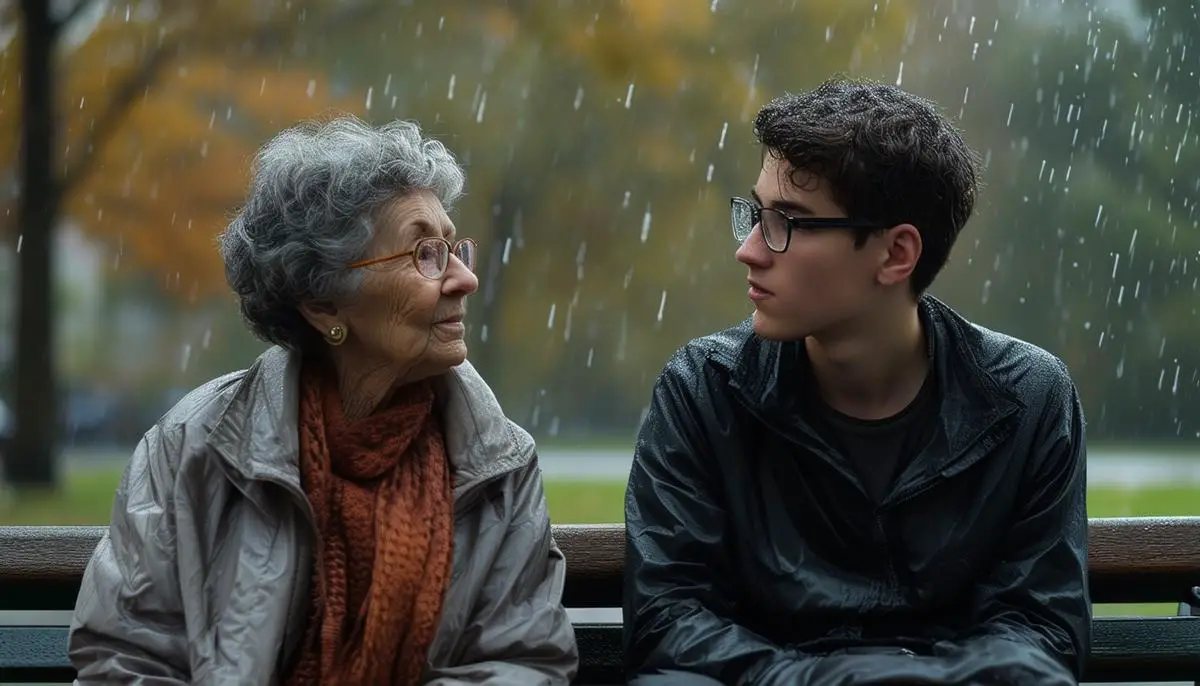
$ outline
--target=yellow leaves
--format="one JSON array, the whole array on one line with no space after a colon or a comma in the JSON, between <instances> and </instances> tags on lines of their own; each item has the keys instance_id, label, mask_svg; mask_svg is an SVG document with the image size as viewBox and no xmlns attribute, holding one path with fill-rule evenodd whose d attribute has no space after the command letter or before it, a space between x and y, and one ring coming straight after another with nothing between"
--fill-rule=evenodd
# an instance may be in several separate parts
<instances>
[{"instance_id":1,"label":"yellow leaves","mask_svg":"<svg viewBox=\"0 0 1200 686\"><path fill-rule=\"evenodd\" d=\"M254 40L287 37L286 20L302 24L298 12L315 13L315 3L289 4L291 14L277 8L265 13L254 3L217 2L220 7L196 14L193 3L175 0L161 3L159 12L150 20L130 18L112 8L62 58L58 72L65 218L112 247L115 263L147 266L162 276L169 290L189 300L224 291L223 270L213 240L244 197L250 158L264 138L302 118L319 115L331 109L359 111L363 102L334 98L318 72L281 66L278 57L260 58L244 48ZM14 167L20 109L18 37L0 57L0 155Z\"/></svg>"},{"instance_id":2,"label":"yellow leaves","mask_svg":"<svg viewBox=\"0 0 1200 686\"><path fill-rule=\"evenodd\" d=\"M559 42L572 54L584 57L603 77L616 81L636 81L640 87L666 92L676 87L690 68L689 61L694 57L685 50L689 42L713 39L714 23L705 3L688 0L625 0L618 5L606 5L604 12L591 13L575 12L557 22L562 26Z\"/></svg>"},{"instance_id":3,"label":"yellow leaves","mask_svg":"<svg viewBox=\"0 0 1200 686\"><path fill-rule=\"evenodd\" d=\"M488 35L494 39L507 43L517 37L519 22L510 10L506 8L490 7L482 11L481 22Z\"/></svg>"},{"instance_id":4,"label":"yellow leaves","mask_svg":"<svg viewBox=\"0 0 1200 686\"><path fill-rule=\"evenodd\" d=\"M249 160L261 138L302 118L320 114L332 104L325 89L316 89L314 74L237 66L211 60L189 60L187 65L168 70L128 112L120 132L104 147L94 173L85 182L86 195L101 213L109 206L121 212L121 222L89 220L93 235L123 240L135 261L154 266L159 272L183 274L182 295L205 295L224 290L221 267L213 240L245 193Z\"/></svg>"},{"instance_id":5,"label":"yellow leaves","mask_svg":"<svg viewBox=\"0 0 1200 686\"><path fill-rule=\"evenodd\" d=\"M685 35L696 36L708 33L713 26L714 13L706 3L698 0L622 0L622 8L629 16L636 32L650 34L669 34L679 36Z\"/></svg>"}]
</instances>

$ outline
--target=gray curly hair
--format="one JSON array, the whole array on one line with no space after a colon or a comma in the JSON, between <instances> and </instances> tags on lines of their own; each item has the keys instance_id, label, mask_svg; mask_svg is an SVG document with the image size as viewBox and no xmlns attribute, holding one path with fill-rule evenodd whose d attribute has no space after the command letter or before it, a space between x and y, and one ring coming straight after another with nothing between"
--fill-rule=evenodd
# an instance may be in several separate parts
<instances>
[{"instance_id":1,"label":"gray curly hair","mask_svg":"<svg viewBox=\"0 0 1200 686\"><path fill-rule=\"evenodd\" d=\"M362 285L363 273L345 267L363 257L374 234L373 221L380 209L398 197L417 190L432 190L448 209L462 193L466 175L444 144L423 136L418 123L398 120L375 128L353 116L342 116L326 121L306 121L281 132L263 146L255 156L253 178L246 203L218 239L227 281L239 298L241 312L251 331L262 340L294 349L306 349L321 339L300 313L300 305L307 302L339 302L353 296Z\"/></svg>"}]
</instances>

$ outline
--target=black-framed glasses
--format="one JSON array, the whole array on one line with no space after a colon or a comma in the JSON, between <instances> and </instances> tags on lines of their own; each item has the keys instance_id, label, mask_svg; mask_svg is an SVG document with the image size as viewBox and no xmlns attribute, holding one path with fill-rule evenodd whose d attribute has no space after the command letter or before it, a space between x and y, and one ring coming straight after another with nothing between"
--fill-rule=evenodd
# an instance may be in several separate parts
<instances>
[{"instance_id":1,"label":"black-framed glasses","mask_svg":"<svg viewBox=\"0 0 1200 686\"><path fill-rule=\"evenodd\" d=\"M350 269L364 268L385 269L395 265L397 260L410 256L418 273L427 278L435 280L442 278L448 267L451 253L457 258L473 273L476 267L477 245L473 239L463 238L452 245L448 239L440 237L427 237L417 241L413 250L355 262L349 265Z\"/></svg>"},{"instance_id":2,"label":"black-framed glasses","mask_svg":"<svg viewBox=\"0 0 1200 686\"><path fill-rule=\"evenodd\" d=\"M842 217L794 217L781 210L762 207L748 199L734 196L731 200L731 221L734 235L739 244L744 243L750 236L755 226L759 226L765 243L772 252L783 253L788 250L793 230L810 231L835 228L865 230L877 230L885 227L879 223Z\"/></svg>"}]
</instances>

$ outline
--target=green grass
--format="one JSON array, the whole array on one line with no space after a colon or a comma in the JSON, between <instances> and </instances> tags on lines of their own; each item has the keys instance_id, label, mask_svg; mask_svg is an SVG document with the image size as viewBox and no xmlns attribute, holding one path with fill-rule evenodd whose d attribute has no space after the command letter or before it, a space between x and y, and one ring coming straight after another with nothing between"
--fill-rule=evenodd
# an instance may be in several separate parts
<instances>
[{"instance_id":1,"label":"green grass","mask_svg":"<svg viewBox=\"0 0 1200 686\"><path fill-rule=\"evenodd\" d=\"M108 523L114 493L121 474L120 469L88 469L68 472L59 493L35 492L0 495L0 525L99 525ZM623 521L623 506L624 482L547 481L546 486L548 505L555 523L606 523Z\"/></svg>"},{"instance_id":2,"label":"green grass","mask_svg":"<svg viewBox=\"0 0 1200 686\"><path fill-rule=\"evenodd\" d=\"M111 501L121 473L118 469L91 469L68 472L62 490L56 493L25 493L0 497L0 525L88 525L105 524L109 520ZM1200 487L1178 486L1145 488L1095 488L1088 493L1089 514L1093 517L1198 515L1200 510ZM546 492L549 509L554 523L579 523L594 524L623 521L624 481L580 481L546 480ZM1175 606L1160 604L1139 605L1096 605L1096 614L1151 615L1174 615Z\"/></svg>"}]
</instances>

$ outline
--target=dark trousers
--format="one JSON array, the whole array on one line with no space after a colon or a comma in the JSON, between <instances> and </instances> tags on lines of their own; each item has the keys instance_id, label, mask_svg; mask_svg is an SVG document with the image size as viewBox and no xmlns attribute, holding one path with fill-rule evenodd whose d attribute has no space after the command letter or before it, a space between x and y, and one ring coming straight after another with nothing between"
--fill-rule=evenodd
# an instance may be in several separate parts
<instances>
[{"instance_id":1,"label":"dark trousers","mask_svg":"<svg viewBox=\"0 0 1200 686\"><path fill-rule=\"evenodd\" d=\"M721 682L710 677L681 671L660 671L652 673L638 675L628 682L630 686L722 686Z\"/></svg>"}]
</instances>

